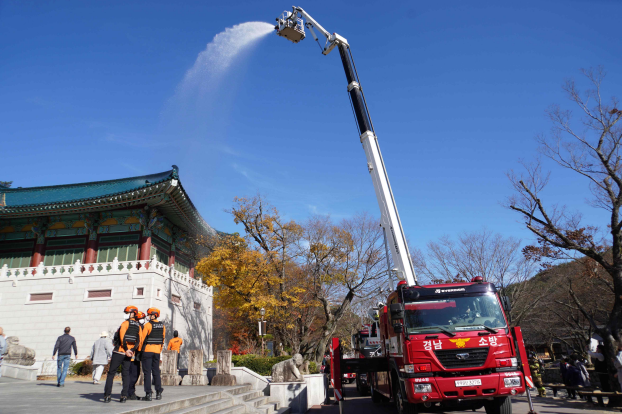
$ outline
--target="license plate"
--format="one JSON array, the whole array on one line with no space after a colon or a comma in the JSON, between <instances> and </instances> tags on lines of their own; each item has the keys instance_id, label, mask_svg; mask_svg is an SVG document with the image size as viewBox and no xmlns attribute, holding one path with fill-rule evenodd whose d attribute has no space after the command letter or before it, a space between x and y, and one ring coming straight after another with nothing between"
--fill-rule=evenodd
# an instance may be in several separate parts
<instances>
[{"instance_id":1,"label":"license plate","mask_svg":"<svg viewBox=\"0 0 622 414\"><path fill-rule=\"evenodd\" d=\"M457 380L455 381L455 385L456 387L473 386L477 386L482 385L481 383L481 379L476 379L472 380Z\"/></svg>"}]
</instances>

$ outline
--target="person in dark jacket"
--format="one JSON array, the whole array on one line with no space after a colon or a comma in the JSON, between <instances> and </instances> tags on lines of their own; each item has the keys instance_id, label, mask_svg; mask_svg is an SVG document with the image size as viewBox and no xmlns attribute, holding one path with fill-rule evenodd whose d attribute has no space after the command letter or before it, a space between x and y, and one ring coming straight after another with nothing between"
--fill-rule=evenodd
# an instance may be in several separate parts
<instances>
[{"instance_id":1,"label":"person in dark jacket","mask_svg":"<svg viewBox=\"0 0 622 414\"><path fill-rule=\"evenodd\" d=\"M71 358L71 352L72 348L76 359L78 358L77 351L77 347L75 339L73 336L69 335L71 328L67 326L64 330L64 335L58 337L54 349L52 359L55 359L56 354L58 353L57 371L57 387L64 387L64 384Z\"/></svg>"},{"instance_id":2,"label":"person in dark jacket","mask_svg":"<svg viewBox=\"0 0 622 414\"><path fill-rule=\"evenodd\" d=\"M571 363L571 359L566 360L567 374L567 386L573 387L577 387L582 385L581 373L579 369ZM576 390L568 390L568 398L572 399L576 399Z\"/></svg>"},{"instance_id":3,"label":"person in dark jacket","mask_svg":"<svg viewBox=\"0 0 622 414\"><path fill-rule=\"evenodd\" d=\"M595 352L589 351L589 346L587 351L589 355L594 366L594 370L598 377L601 385L601 390L604 392L612 392L610 381L609 383L609 375L604 355L604 351L602 345L598 345Z\"/></svg>"}]
</instances>

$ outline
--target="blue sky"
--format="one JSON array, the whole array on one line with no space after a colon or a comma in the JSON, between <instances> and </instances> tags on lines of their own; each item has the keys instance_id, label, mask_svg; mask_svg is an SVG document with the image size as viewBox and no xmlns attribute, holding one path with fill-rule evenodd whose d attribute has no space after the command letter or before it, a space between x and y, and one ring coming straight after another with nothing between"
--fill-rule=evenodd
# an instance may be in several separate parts
<instances>
[{"instance_id":1,"label":"blue sky","mask_svg":"<svg viewBox=\"0 0 622 414\"><path fill-rule=\"evenodd\" d=\"M231 207L233 197L262 193L288 217L302 221L312 213L331 214L336 220L365 210L377 214L377 205L346 93L346 83L338 53L323 57L310 37L297 46L272 34L238 57L220 83L188 110L170 109L179 83L212 38L227 27L249 21L272 22L291 3L271 1L201 2L118 1L108 2L44 2L0 1L0 134L2 158L0 178L24 187L110 179L163 171L178 164L182 182L205 219L217 229L228 232L239 231L224 210ZM327 29L342 34L350 43L379 138L405 231L416 247L441 236L485 227L530 241L516 216L499 205L512 192L504 172L537 154L534 136L551 128L543 111L553 103L567 104L560 85L569 77L580 79L579 68L604 65L608 73L605 96L622 95L619 25L622 3L611 1L525 1L513 4L477 1L422 2L318 1L300 4ZM588 222L603 223L603 214L584 204L589 191L585 181L556 169L546 199L583 211Z\"/></svg>"}]
</instances>

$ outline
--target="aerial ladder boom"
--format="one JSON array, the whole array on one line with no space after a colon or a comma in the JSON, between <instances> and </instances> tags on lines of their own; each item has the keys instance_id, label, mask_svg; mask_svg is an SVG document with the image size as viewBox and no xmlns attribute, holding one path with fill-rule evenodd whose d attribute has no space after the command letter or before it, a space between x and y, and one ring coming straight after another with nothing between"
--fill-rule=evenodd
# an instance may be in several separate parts
<instances>
[{"instance_id":1,"label":"aerial ladder boom","mask_svg":"<svg viewBox=\"0 0 622 414\"><path fill-rule=\"evenodd\" d=\"M294 6L292 12L286 11L277 19L278 23L275 27L277 34L293 42L297 43L305 38L305 27L310 31L315 40L319 42L315 29L327 40L322 49L322 54L327 55L336 47L338 47L348 84L347 89L356 119L361 141L367 158L367 167L372 179L381 214L381 225L385 234L385 240L389 247L395 267L394 271L398 279L406 281L409 286L417 284L416 276L392 191L383 159L351 53L349 44L346 39L335 33L329 33L306 12L301 8Z\"/></svg>"}]
</instances>

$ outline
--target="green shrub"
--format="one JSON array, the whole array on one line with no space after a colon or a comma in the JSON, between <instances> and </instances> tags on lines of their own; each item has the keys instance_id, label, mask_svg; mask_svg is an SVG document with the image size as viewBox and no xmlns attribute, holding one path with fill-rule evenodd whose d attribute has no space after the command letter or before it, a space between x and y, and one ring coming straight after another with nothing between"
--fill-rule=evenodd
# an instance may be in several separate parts
<instances>
[{"instance_id":1,"label":"green shrub","mask_svg":"<svg viewBox=\"0 0 622 414\"><path fill-rule=\"evenodd\" d=\"M290 356L270 357L263 357L256 355L249 354L245 355L232 355L232 361L236 367L245 367L263 376L270 376L271 374L272 366L282 361L290 359ZM315 362L309 362L309 371L311 374L315 374L319 373L319 368Z\"/></svg>"},{"instance_id":2,"label":"green shrub","mask_svg":"<svg viewBox=\"0 0 622 414\"><path fill-rule=\"evenodd\" d=\"M85 359L84 361L78 362L72 361L67 372L71 375L79 375L83 376L92 375L93 371L93 365L91 359ZM102 375L107 375L110 367L110 361L104 368ZM122 365L120 365L116 372L121 374L122 370Z\"/></svg>"},{"instance_id":3,"label":"green shrub","mask_svg":"<svg viewBox=\"0 0 622 414\"><path fill-rule=\"evenodd\" d=\"M270 376L272 367L279 362L292 358L288 356L272 357L264 357L248 354L246 355L232 355L232 361L236 367L245 367L263 376Z\"/></svg>"},{"instance_id":4,"label":"green shrub","mask_svg":"<svg viewBox=\"0 0 622 414\"><path fill-rule=\"evenodd\" d=\"M69 368L70 372L74 375L92 375L93 370L92 361L89 359L84 360L84 361L76 363L71 363Z\"/></svg>"},{"instance_id":5,"label":"green shrub","mask_svg":"<svg viewBox=\"0 0 622 414\"><path fill-rule=\"evenodd\" d=\"M309 370L310 374L317 374L319 373L319 369L316 363L312 361L309 364Z\"/></svg>"}]
</instances>

